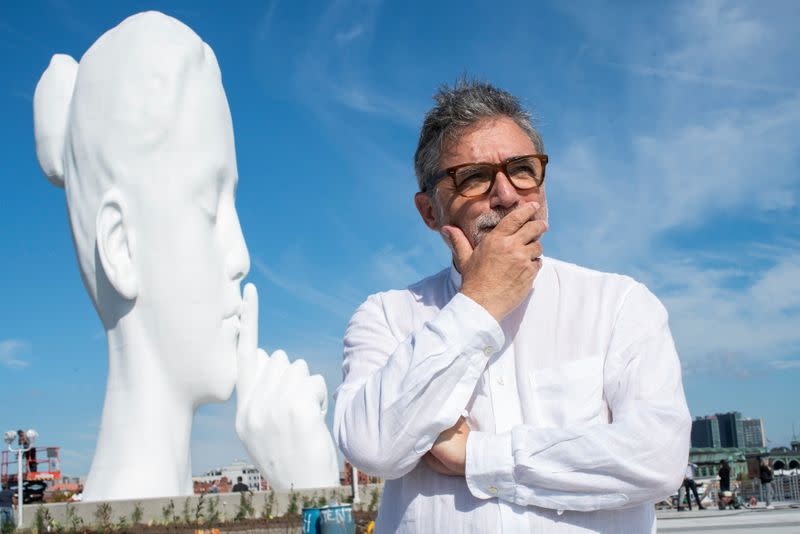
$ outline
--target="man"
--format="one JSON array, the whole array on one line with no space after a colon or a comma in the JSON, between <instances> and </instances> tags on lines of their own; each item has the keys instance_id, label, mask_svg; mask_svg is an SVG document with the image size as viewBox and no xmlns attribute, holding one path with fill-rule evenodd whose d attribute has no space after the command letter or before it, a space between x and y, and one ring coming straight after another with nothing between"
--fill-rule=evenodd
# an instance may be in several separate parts
<instances>
[{"instance_id":1,"label":"man","mask_svg":"<svg viewBox=\"0 0 800 534\"><path fill-rule=\"evenodd\" d=\"M248 486L242 482L242 478L241 476L237 476L237 483L233 486L232 491L233 492L248 492L249 490Z\"/></svg>"},{"instance_id":2,"label":"man","mask_svg":"<svg viewBox=\"0 0 800 534\"><path fill-rule=\"evenodd\" d=\"M773 477L773 472L769 464L769 458L763 458L760 463L759 472L762 489L762 493L767 509L772 509L774 508L771 503L773 495L773 489L772 485Z\"/></svg>"},{"instance_id":3,"label":"man","mask_svg":"<svg viewBox=\"0 0 800 534\"><path fill-rule=\"evenodd\" d=\"M686 492L686 498L688 509L692 509L690 492L694 494L694 497L698 507L701 510L705 508L701 505L701 500L698 495L697 486L694 478L697 467L697 465L693 463L688 463L686 467L683 484ZM681 510L682 507L679 505L678 509Z\"/></svg>"},{"instance_id":4,"label":"man","mask_svg":"<svg viewBox=\"0 0 800 534\"><path fill-rule=\"evenodd\" d=\"M343 382L338 390L333 432L346 458L360 470L387 478L375 532L655 532L654 504L680 484L688 451L690 422L682 387L680 369L663 306L644 286L626 277L602 273L543 257L540 238L548 228L544 181L545 157L541 139L515 97L486 83L463 82L439 92L436 106L426 115L414 161L420 190L414 200L425 224L440 233L452 251L453 266L407 288L370 296L353 315L344 339Z\"/></svg>"},{"instance_id":5,"label":"man","mask_svg":"<svg viewBox=\"0 0 800 534\"><path fill-rule=\"evenodd\" d=\"M31 446L31 444L26 434L22 429L18 429L17 433L18 439L18 447L24 450L23 455L25 467L28 472L34 472L37 470L36 455L36 448Z\"/></svg>"},{"instance_id":6,"label":"man","mask_svg":"<svg viewBox=\"0 0 800 534\"><path fill-rule=\"evenodd\" d=\"M6 523L13 523L13 508L16 504L16 493L9 489L9 485L7 481L2 482L2 490L0 490L0 528Z\"/></svg>"},{"instance_id":7,"label":"man","mask_svg":"<svg viewBox=\"0 0 800 534\"><path fill-rule=\"evenodd\" d=\"M718 471L719 479L720 479L719 486L719 491L722 492L726 491L730 491L730 477L731 471L730 466L727 460L723 459L721 462L721 466Z\"/></svg>"}]
</instances>

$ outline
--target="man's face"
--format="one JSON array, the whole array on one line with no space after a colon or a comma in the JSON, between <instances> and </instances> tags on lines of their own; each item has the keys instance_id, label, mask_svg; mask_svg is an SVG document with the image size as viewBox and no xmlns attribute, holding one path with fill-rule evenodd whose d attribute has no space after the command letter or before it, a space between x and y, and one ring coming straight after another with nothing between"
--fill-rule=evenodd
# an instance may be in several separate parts
<instances>
[{"instance_id":1,"label":"man's face","mask_svg":"<svg viewBox=\"0 0 800 534\"><path fill-rule=\"evenodd\" d=\"M537 201L542 207L534 217L539 220L548 219L544 186L519 192L501 171L496 177L492 189L484 195L473 198L466 198L455 192L452 180L448 176L440 181L435 190L436 202L431 202L427 194L419 192L416 198L417 206L427 225L433 229L439 230L445 224L456 226L462 230L474 248L497 224L503 217L523 203ZM445 145L440 162L441 170L460 164L482 162L499 163L511 157L537 153L535 146L525 132L510 118L502 117L483 120L467 130L455 141Z\"/></svg>"},{"instance_id":2,"label":"man's face","mask_svg":"<svg viewBox=\"0 0 800 534\"><path fill-rule=\"evenodd\" d=\"M187 395L197 404L228 399L235 384L236 368L236 351L241 303L241 281L249 270L249 259L234 202L238 176L231 119L224 91L217 78L209 77L191 81L163 156L158 158L153 175L138 182L132 213L133 256L139 284L136 308L144 319L153 350L162 356L162 373L170 386Z\"/></svg>"}]
</instances>

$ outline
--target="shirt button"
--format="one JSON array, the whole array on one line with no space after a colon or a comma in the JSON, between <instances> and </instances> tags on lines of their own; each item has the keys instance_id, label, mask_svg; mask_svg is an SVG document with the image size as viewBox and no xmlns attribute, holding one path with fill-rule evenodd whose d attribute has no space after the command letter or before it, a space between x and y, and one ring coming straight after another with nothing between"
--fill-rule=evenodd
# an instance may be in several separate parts
<instances>
[{"instance_id":1,"label":"shirt button","mask_svg":"<svg viewBox=\"0 0 800 534\"><path fill-rule=\"evenodd\" d=\"M491 356L494 352L494 348L490 346L488 346L484 348L484 351L483 351L486 356Z\"/></svg>"},{"instance_id":2,"label":"shirt button","mask_svg":"<svg viewBox=\"0 0 800 534\"><path fill-rule=\"evenodd\" d=\"M493 495L497 494L497 488L493 486L491 486L487 489L488 493L489 493Z\"/></svg>"},{"instance_id":3,"label":"shirt button","mask_svg":"<svg viewBox=\"0 0 800 534\"><path fill-rule=\"evenodd\" d=\"M556 514L560 516L564 514L564 510L562 509L558 509Z\"/></svg>"},{"instance_id":4,"label":"shirt button","mask_svg":"<svg viewBox=\"0 0 800 534\"><path fill-rule=\"evenodd\" d=\"M501 376L496 379L496 383L501 386L505 384L503 377Z\"/></svg>"}]
</instances>

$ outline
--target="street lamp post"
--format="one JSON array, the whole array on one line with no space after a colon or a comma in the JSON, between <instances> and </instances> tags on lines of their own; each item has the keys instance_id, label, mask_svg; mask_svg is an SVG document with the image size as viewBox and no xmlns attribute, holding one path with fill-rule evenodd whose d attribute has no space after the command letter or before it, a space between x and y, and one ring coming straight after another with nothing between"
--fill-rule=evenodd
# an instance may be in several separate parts
<instances>
[{"instance_id":1,"label":"street lamp post","mask_svg":"<svg viewBox=\"0 0 800 534\"><path fill-rule=\"evenodd\" d=\"M30 428L25 434L27 441L27 446L14 448L12 444L17 437L17 432L11 430L4 433L4 440L8 446L9 451L17 453L17 461L18 465L17 476L17 528L22 529L23 513L23 480L22 475L23 471L22 464L22 453L31 449L39 434L34 430Z\"/></svg>"}]
</instances>

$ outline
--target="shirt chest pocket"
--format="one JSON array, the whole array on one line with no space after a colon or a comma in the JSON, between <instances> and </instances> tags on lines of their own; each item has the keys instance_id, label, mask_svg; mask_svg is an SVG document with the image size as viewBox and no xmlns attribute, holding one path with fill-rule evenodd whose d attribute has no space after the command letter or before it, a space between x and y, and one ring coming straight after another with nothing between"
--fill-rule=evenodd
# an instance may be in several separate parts
<instances>
[{"instance_id":1,"label":"shirt chest pocket","mask_svg":"<svg viewBox=\"0 0 800 534\"><path fill-rule=\"evenodd\" d=\"M600 421L607 407L603 399L603 355L597 355L567 362L557 366L539 369L530 374L530 380L533 392L533 412L540 427L565 427L570 425Z\"/></svg>"}]
</instances>

